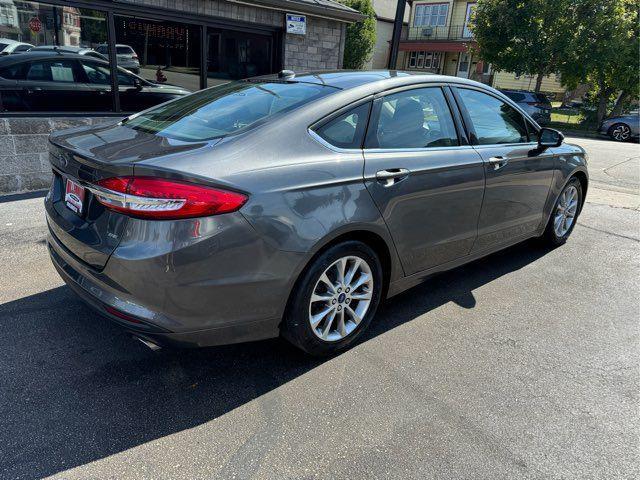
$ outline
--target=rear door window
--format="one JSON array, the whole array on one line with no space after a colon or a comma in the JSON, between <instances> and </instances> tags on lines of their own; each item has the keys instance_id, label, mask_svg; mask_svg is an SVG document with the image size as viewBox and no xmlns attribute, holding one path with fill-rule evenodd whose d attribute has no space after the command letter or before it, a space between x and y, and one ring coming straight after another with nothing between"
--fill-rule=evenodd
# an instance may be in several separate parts
<instances>
[{"instance_id":1,"label":"rear door window","mask_svg":"<svg viewBox=\"0 0 640 480\"><path fill-rule=\"evenodd\" d=\"M361 148L368 119L371 102L368 102L351 109L337 116L315 130L318 135L327 142L332 145L340 148L351 149L357 149Z\"/></svg>"},{"instance_id":2,"label":"rear door window","mask_svg":"<svg viewBox=\"0 0 640 480\"><path fill-rule=\"evenodd\" d=\"M382 101L376 114L377 118L374 124L369 130L367 141L367 148L405 149L410 148L428 148L458 146L457 132L454 123L448 104L440 87L427 87L403 91L385 96Z\"/></svg>"},{"instance_id":3,"label":"rear door window","mask_svg":"<svg viewBox=\"0 0 640 480\"><path fill-rule=\"evenodd\" d=\"M27 69L26 80L35 81L73 83L78 81L74 71L76 62L68 60L48 60L46 61L40 61L32 62Z\"/></svg>"}]
</instances>

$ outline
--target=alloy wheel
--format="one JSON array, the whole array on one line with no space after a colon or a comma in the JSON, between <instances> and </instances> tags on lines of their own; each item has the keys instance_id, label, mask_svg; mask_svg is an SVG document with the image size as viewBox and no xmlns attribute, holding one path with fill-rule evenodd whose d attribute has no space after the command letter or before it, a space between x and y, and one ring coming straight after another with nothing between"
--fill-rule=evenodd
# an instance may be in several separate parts
<instances>
[{"instance_id":1,"label":"alloy wheel","mask_svg":"<svg viewBox=\"0 0 640 480\"><path fill-rule=\"evenodd\" d=\"M564 236L571 228L576 217L578 206L578 190L574 185L570 185L561 193L554 215L554 231L557 237L560 238Z\"/></svg>"},{"instance_id":2,"label":"alloy wheel","mask_svg":"<svg viewBox=\"0 0 640 480\"><path fill-rule=\"evenodd\" d=\"M371 304L374 291L374 282L371 268L365 260L356 256L345 256L335 261L325 270L316 283L311 296L309 307L309 323L314 334L323 341L334 342L341 340L346 337L356 329L366 314Z\"/></svg>"},{"instance_id":3,"label":"alloy wheel","mask_svg":"<svg viewBox=\"0 0 640 480\"><path fill-rule=\"evenodd\" d=\"M614 139L618 141L625 141L629 139L631 134L630 129L627 125L622 124L618 124L612 129L611 134Z\"/></svg>"}]
</instances>

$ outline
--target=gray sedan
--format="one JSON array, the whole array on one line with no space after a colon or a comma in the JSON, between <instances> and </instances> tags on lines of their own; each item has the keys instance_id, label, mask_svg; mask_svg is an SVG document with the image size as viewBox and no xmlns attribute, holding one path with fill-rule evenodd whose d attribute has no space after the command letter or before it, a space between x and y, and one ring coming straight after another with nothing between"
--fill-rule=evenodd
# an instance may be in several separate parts
<instances>
[{"instance_id":1,"label":"gray sedan","mask_svg":"<svg viewBox=\"0 0 640 480\"><path fill-rule=\"evenodd\" d=\"M87 303L153 348L164 345L207 346L282 336L314 356L333 354L351 346L373 320L379 302L415 285L431 275L458 266L535 236L554 246L562 245L572 232L586 196L588 177L583 149L564 143L560 132L540 127L509 98L487 86L461 78L396 72L322 72L298 75L285 70L282 74L234 82L204 90L110 124L63 131L51 136L51 163L55 176L45 201L51 259L62 277Z\"/></svg>"},{"instance_id":2,"label":"gray sedan","mask_svg":"<svg viewBox=\"0 0 640 480\"><path fill-rule=\"evenodd\" d=\"M627 141L633 138L637 138L640 134L640 114L636 113L616 117L612 117L604 121L599 129L600 133L610 136L613 140L622 142Z\"/></svg>"}]
</instances>

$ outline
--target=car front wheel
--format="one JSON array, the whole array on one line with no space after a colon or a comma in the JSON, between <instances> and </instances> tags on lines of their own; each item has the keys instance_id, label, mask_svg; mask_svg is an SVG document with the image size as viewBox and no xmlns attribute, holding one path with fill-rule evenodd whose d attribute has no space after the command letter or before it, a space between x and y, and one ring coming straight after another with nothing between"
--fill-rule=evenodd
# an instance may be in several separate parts
<instances>
[{"instance_id":1,"label":"car front wheel","mask_svg":"<svg viewBox=\"0 0 640 480\"><path fill-rule=\"evenodd\" d=\"M367 328L375 314L381 295L383 279L381 264L375 252L364 243L357 241L348 241L333 246L317 257L307 269L298 282L292 294L285 316L282 333L285 338L309 354L320 356L332 355L347 349Z\"/></svg>"},{"instance_id":2,"label":"car front wheel","mask_svg":"<svg viewBox=\"0 0 640 480\"><path fill-rule=\"evenodd\" d=\"M619 123L612 126L609 131L609 135L614 141L624 142L629 140L631 136L631 130L629 126L623 123Z\"/></svg>"},{"instance_id":3,"label":"car front wheel","mask_svg":"<svg viewBox=\"0 0 640 480\"><path fill-rule=\"evenodd\" d=\"M574 177L567 184L562 191L557 200L545 231L543 237L551 246L558 246L564 244L570 235L574 228L581 208L583 195L582 186L579 180Z\"/></svg>"}]
</instances>

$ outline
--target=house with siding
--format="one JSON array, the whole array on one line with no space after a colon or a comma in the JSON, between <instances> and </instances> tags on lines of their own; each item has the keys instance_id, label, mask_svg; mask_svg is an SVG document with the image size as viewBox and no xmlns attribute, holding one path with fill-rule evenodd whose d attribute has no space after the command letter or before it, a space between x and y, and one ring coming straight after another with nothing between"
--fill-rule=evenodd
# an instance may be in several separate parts
<instances>
[{"instance_id":1,"label":"house with siding","mask_svg":"<svg viewBox=\"0 0 640 480\"><path fill-rule=\"evenodd\" d=\"M472 50L476 44L469 26L477 2L462 0L411 0L408 25L404 28L399 48L400 52L397 69L418 70L473 79L503 89L512 89L533 90L536 79L529 76L517 76L513 73L493 71L491 65L483 63ZM552 75L544 78L542 92L558 95L565 91L556 75Z\"/></svg>"}]
</instances>

